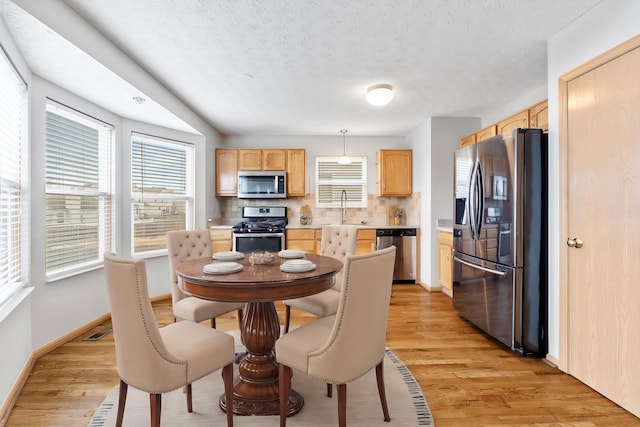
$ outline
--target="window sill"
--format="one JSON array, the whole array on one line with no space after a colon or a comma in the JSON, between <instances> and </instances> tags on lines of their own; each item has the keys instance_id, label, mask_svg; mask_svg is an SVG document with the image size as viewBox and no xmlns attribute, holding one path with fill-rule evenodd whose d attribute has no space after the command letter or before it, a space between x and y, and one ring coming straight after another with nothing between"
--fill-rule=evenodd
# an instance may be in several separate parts
<instances>
[{"instance_id":1,"label":"window sill","mask_svg":"<svg viewBox=\"0 0 640 427\"><path fill-rule=\"evenodd\" d=\"M4 321L19 304L26 299L29 294L33 291L34 287L26 287L20 289L8 300L0 307L0 323Z\"/></svg>"}]
</instances>

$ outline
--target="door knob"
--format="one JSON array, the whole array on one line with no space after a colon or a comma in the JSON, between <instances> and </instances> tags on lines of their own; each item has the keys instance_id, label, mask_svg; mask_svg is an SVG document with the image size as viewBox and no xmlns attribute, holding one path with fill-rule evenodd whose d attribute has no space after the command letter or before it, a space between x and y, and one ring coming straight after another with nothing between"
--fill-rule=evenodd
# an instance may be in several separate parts
<instances>
[{"instance_id":1,"label":"door knob","mask_svg":"<svg viewBox=\"0 0 640 427\"><path fill-rule=\"evenodd\" d=\"M568 238L566 244L567 242L567 246L571 247L580 248L582 247L584 242L579 238L572 238L574 239Z\"/></svg>"}]
</instances>

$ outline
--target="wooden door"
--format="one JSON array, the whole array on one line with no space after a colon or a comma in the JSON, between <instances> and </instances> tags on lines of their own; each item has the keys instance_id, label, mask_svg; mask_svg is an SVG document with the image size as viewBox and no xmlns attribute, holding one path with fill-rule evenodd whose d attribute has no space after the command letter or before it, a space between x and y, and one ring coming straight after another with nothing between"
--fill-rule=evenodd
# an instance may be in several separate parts
<instances>
[{"instance_id":1,"label":"wooden door","mask_svg":"<svg viewBox=\"0 0 640 427\"><path fill-rule=\"evenodd\" d=\"M305 178L306 174L305 170L306 160L306 151L303 149L289 149L287 152L287 196L302 196L306 195L306 182Z\"/></svg>"},{"instance_id":2,"label":"wooden door","mask_svg":"<svg viewBox=\"0 0 640 427\"><path fill-rule=\"evenodd\" d=\"M233 196L237 195L237 172L238 150L234 149L216 149L215 153L216 161L216 173L215 171L216 181L215 185L216 191L216 195L221 196Z\"/></svg>"},{"instance_id":3,"label":"wooden door","mask_svg":"<svg viewBox=\"0 0 640 427\"><path fill-rule=\"evenodd\" d=\"M634 414L640 417L640 371L637 360L640 349L640 247L638 243L640 236L640 136L637 126L640 121L640 47L567 80L566 88L566 155L567 165L566 180L567 216L565 225L567 244L566 252L567 338L567 369L569 373Z\"/></svg>"}]
</instances>

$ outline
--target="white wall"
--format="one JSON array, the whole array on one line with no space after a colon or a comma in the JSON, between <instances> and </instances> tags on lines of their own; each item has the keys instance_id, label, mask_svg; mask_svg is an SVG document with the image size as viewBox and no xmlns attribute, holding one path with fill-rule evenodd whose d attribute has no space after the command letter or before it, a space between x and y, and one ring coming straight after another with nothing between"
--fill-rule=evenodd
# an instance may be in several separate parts
<instances>
[{"instance_id":1,"label":"white wall","mask_svg":"<svg viewBox=\"0 0 640 427\"><path fill-rule=\"evenodd\" d=\"M407 142L413 150L413 160L414 192L421 192L420 249L420 279L427 288L438 288L437 229L437 223L439 219L449 220L453 218L452 210L453 202L453 154L459 146L460 138L469 134L478 129L480 122L479 118L432 117L426 120L406 137Z\"/></svg>"},{"instance_id":2,"label":"white wall","mask_svg":"<svg viewBox=\"0 0 640 427\"><path fill-rule=\"evenodd\" d=\"M30 182L25 189L31 221L25 229L25 234L30 236L30 259L24 276L34 291L0 322L0 361L0 399L4 402L32 351L39 348L108 312L106 293L102 268L52 283L46 283L44 273L44 113L45 97L50 97L99 118L116 126L117 158L120 162L117 198L119 205L116 228L118 252L123 255L129 255L129 231L128 208L130 199L124 190L130 183L122 179L124 166L130 164L129 136L131 130L192 142L196 145L196 190L195 226L204 226L208 217L214 216L219 208L214 193L214 147L220 143L220 134L192 111L165 88L75 14L67 5L57 0L44 2L27 0L17 2L56 31L69 36L71 42L82 46L107 67L117 72L122 77L196 129L201 135L187 134L124 119L32 74L8 32L4 21L0 20L0 42L29 84L30 135L29 162L25 167L30 176ZM165 256L147 260L151 296L169 293L168 262Z\"/></svg>"},{"instance_id":3,"label":"white wall","mask_svg":"<svg viewBox=\"0 0 640 427\"><path fill-rule=\"evenodd\" d=\"M560 183L559 146L559 115L558 82L559 77L640 33L640 2L633 0L606 0L552 38L548 41L548 88L549 110L549 178L550 182L549 209L549 354L558 359L560 358L559 337L559 248L567 237L559 235L560 224L558 220L560 211L559 188Z\"/></svg>"},{"instance_id":4,"label":"white wall","mask_svg":"<svg viewBox=\"0 0 640 427\"><path fill-rule=\"evenodd\" d=\"M2 405L29 357L32 351L31 296L27 296L12 310L4 313L0 322L0 364L0 405ZM31 86L31 73L2 19L0 19L0 44L12 61L29 86ZM27 258L31 255L28 249L29 230L26 231L23 241L26 248ZM31 190L27 185L24 189L24 193L27 198ZM25 268L23 275L25 279L29 280L29 271ZM29 169L27 164L24 171L28 177ZM4 6L0 1L0 9ZM28 128L25 133L28 138Z\"/></svg>"},{"instance_id":5,"label":"white wall","mask_svg":"<svg viewBox=\"0 0 640 427\"><path fill-rule=\"evenodd\" d=\"M431 172L430 199L430 208L426 213L430 216L428 221L422 220L423 234L427 228L431 235L429 240L430 248L431 284L438 285L438 258L437 221L441 219L453 220L453 190L454 186L453 177L453 161L454 153L459 147L459 139L477 130L478 118L465 118L433 117L431 121L431 157L430 168Z\"/></svg>"},{"instance_id":6,"label":"white wall","mask_svg":"<svg viewBox=\"0 0 640 427\"><path fill-rule=\"evenodd\" d=\"M498 122L516 113L524 110L538 103L547 99L547 85L545 84L527 93L515 100L497 109L483 117L481 126L482 128Z\"/></svg>"}]
</instances>

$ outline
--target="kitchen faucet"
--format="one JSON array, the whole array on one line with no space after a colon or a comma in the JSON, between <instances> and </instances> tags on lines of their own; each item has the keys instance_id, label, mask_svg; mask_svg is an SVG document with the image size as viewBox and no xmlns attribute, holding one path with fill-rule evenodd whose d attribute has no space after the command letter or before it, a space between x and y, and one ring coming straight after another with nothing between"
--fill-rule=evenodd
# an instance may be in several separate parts
<instances>
[{"instance_id":1,"label":"kitchen faucet","mask_svg":"<svg viewBox=\"0 0 640 427\"><path fill-rule=\"evenodd\" d=\"M341 218L340 225L344 224L344 219L346 215L347 191L343 189L341 194L340 205Z\"/></svg>"}]
</instances>

